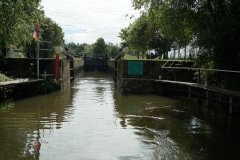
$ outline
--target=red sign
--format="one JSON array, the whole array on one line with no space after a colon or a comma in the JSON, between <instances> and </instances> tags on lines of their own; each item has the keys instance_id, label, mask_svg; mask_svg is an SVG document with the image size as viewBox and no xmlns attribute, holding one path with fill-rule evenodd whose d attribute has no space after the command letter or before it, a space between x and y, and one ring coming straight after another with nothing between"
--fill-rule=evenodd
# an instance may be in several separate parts
<instances>
[{"instance_id":1,"label":"red sign","mask_svg":"<svg viewBox=\"0 0 240 160\"><path fill-rule=\"evenodd\" d=\"M56 55L55 68L55 78L58 82L60 75L60 57L59 59L60 56L58 52Z\"/></svg>"}]
</instances>

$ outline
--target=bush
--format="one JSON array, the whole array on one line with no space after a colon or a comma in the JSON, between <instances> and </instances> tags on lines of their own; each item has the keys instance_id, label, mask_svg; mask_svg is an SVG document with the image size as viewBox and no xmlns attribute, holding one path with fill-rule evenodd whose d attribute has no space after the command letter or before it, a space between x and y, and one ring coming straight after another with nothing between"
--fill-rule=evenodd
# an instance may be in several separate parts
<instances>
[{"instance_id":1,"label":"bush","mask_svg":"<svg viewBox=\"0 0 240 160\"><path fill-rule=\"evenodd\" d=\"M12 79L8 77L4 74L0 73L0 82L12 80Z\"/></svg>"}]
</instances>

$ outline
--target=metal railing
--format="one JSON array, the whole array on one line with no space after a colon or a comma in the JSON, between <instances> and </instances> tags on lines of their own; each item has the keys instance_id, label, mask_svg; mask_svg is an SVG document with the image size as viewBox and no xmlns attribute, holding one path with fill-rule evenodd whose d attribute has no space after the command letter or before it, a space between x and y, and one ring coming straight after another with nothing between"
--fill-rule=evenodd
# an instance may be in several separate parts
<instances>
[{"instance_id":1,"label":"metal railing","mask_svg":"<svg viewBox=\"0 0 240 160\"><path fill-rule=\"evenodd\" d=\"M182 72L182 71L186 72L190 72L193 73L192 80L191 78L190 82L194 82L205 85L205 86L221 88L222 89L228 89L233 90L240 91L240 71L234 70L213 69L198 68L184 67L173 67L171 66L167 67L163 66L162 69L165 70L169 71L169 70L177 72ZM181 74L179 75L175 75L177 76L181 76Z\"/></svg>"}]
</instances>

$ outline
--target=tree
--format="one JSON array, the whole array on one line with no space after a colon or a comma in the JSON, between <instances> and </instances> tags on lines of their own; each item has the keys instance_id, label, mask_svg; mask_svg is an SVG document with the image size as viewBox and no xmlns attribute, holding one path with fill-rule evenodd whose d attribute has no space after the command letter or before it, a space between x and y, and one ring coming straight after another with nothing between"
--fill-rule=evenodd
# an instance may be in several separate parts
<instances>
[{"instance_id":1,"label":"tree","mask_svg":"<svg viewBox=\"0 0 240 160\"><path fill-rule=\"evenodd\" d=\"M41 22L40 26L42 31L42 35L41 35L42 40L47 41L53 42L52 43L52 45L55 46L59 46L63 44L64 42L64 34L61 27L55 22L49 18L45 17L43 18L45 19Z\"/></svg>"},{"instance_id":2,"label":"tree","mask_svg":"<svg viewBox=\"0 0 240 160\"><path fill-rule=\"evenodd\" d=\"M130 47L127 45L129 45L127 40L128 32L129 27L121 29L120 33L119 34L119 38L121 39L121 43L120 46L121 44L121 48Z\"/></svg>"},{"instance_id":3,"label":"tree","mask_svg":"<svg viewBox=\"0 0 240 160\"><path fill-rule=\"evenodd\" d=\"M121 30L119 38L120 37L122 40L122 47L129 47L137 52L138 57L139 59L139 54L140 52L144 53L147 49L147 38L148 40L147 30L148 26L146 18L143 16L142 16L136 20L133 24L130 24L130 26L126 28Z\"/></svg>"},{"instance_id":4,"label":"tree","mask_svg":"<svg viewBox=\"0 0 240 160\"><path fill-rule=\"evenodd\" d=\"M40 18L41 20L42 11L39 7L40 3L40 0L21 0L16 1L8 0L0 0L0 48L3 53L6 54L7 49L10 44L13 45L18 45L28 43L30 43L32 39L32 34L31 36L32 29L39 21Z\"/></svg>"},{"instance_id":5,"label":"tree","mask_svg":"<svg viewBox=\"0 0 240 160\"><path fill-rule=\"evenodd\" d=\"M120 35L121 40L122 38L122 44L131 48L138 52L138 58L139 56L139 52L144 53L149 49L153 49L156 50L160 57L163 54L168 52L170 48L171 42L168 38L163 35L161 30L156 23L153 16L149 14L143 14L132 24L127 28L121 30Z\"/></svg>"},{"instance_id":6,"label":"tree","mask_svg":"<svg viewBox=\"0 0 240 160\"><path fill-rule=\"evenodd\" d=\"M107 47L103 38L98 38L95 44L94 43L93 52L93 56L97 57L106 56L107 54Z\"/></svg>"},{"instance_id":7,"label":"tree","mask_svg":"<svg viewBox=\"0 0 240 160\"><path fill-rule=\"evenodd\" d=\"M39 41L48 41L52 43L52 46L62 46L64 43L64 34L61 27L56 23L54 21L47 17L42 13L41 17L42 17L38 24L39 26L40 33L39 34ZM27 44L25 45L27 57L30 57L30 53L32 56L36 51L36 47L38 42L32 38L32 40L30 44ZM49 47L47 44L43 44L45 45L41 47L44 47L45 49ZM46 53L48 52L46 51L45 51Z\"/></svg>"},{"instance_id":8,"label":"tree","mask_svg":"<svg viewBox=\"0 0 240 160\"><path fill-rule=\"evenodd\" d=\"M201 56L205 55L208 60L213 62L213 67L217 68L232 69L240 69L239 65L240 61L240 52L238 46L240 44L240 40L239 36L240 32L240 4L239 0L230 0L226 1L212 0L198 1L200 0L175 0L177 1L167 0L164 1L160 0L133 0L133 4L136 9L140 9L145 8L145 13L154 14L156 18L158 26L161 30L164 35L169 38L174 40L178 46L183 47L192 42L199 48ZM205 63L203 61L203 66Z\"/></svg>"},{"instance_id":9,"label":"tree","mask_svg":"<svg viewBox=\"0 0 240 160\"><path fill-rule=\"evenodd\" d=\"M108 56L113 57L114 57L118 54L120 47L119 49L118 45L114 45L113 43L108 43L107 46L107 52Z\"/></svg>"}]
</instances>

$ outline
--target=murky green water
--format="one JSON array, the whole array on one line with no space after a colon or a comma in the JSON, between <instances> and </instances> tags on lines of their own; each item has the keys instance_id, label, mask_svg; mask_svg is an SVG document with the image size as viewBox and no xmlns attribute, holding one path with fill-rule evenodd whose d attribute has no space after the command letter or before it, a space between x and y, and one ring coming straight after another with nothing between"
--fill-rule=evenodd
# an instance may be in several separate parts
<instances>
[{"instance_id":1,"label":"murky green water","mask_svg":"<svg viewBox=\"0 0 240 160\"><path fill-rule=\"evenodd\" d=\"M16 101L8 101L1 104L0 111L0 160L34 159L49 160L149 160L180 159L240 159L240 143L239 120L225 116L217 111L212 112L193 103L189 104L184 101L159 96L149 95L122 95L115 89L114 82L105 75L101 75L96 73L92 73L76 79L73 85L66 86L63 90L49 94L45 96L39 96Z\"/></svg>"}]
</instances>

